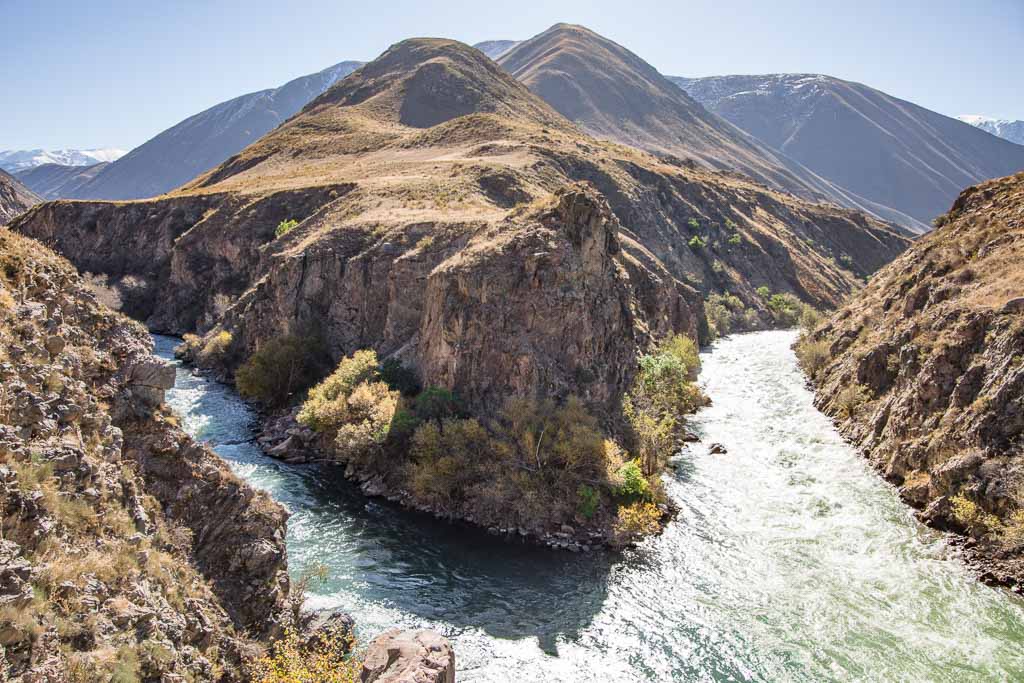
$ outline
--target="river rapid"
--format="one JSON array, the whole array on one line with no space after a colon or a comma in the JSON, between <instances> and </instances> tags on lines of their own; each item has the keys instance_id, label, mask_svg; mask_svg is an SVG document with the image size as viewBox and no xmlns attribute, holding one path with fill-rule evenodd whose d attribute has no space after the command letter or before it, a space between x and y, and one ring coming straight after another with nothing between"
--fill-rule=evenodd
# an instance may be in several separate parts
<instances>
[{"instance_id":1,"label":"river rapid","mask_svg":"<svg viewBox=\"0 0 1024 683\"><path fill-rule=\"evenodd\" d=\"M775 331L730 336L702 354L701 382L714 403L693 417L690 424L702 439L674 457L665 487L682 511L661 536L623 553L570 554L507 541L364 497L334 467L285 465L263 455L252 440L253 412L229 389L180 366L168 400L192 435L209 442L237 473L281 502L290 511L288 549L292 575L317 562L328 566L329 579L312 588L310 607L344 609L353 615L363 640L393 625L434 627L454 641L459 681L1024 681L1024 601L1008 592L978 584L942 535L919 524L893 491L838 434L830 421L815 409L792 352L793 332ZM156 336L157 353L170 360L176 339ZM707 446L721 442L728 453L711 455Z\"/></svg>"}]
</instances>

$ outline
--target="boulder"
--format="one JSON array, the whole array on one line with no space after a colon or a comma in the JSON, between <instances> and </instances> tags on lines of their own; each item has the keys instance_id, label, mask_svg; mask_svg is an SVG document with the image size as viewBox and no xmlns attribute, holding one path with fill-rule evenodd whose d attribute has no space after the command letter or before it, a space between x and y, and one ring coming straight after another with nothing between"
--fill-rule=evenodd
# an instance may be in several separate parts
<instances>
[{"instance_id":1,"label":"boulder","mask_svg":"<svg viewBox=\"0 0 1024 683\"><path fill-rule=\"evenodd\" d=\"M455 683L455 662L454 653L448 640L436 632L429 630L406 631L392 629L375 638L367 649L361 674L361 683Z\"/></svg>"}]
</instances>

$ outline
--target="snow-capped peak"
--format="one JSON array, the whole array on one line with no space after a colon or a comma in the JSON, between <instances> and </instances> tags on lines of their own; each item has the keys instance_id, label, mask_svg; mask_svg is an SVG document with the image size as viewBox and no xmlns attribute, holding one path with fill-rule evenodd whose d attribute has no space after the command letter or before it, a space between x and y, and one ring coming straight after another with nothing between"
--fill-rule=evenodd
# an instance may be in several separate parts
<instances>
[{"instance_id":1,"label":"snow-capped peak","mask_svg":"<svg viewBox=\"0 0 1024 683\"><path fill-rule=\"evenodd\" d=\"M85 166L103 162L112 162L125 155L128 151L116 148L100 148L98 149L71 149L49 150L38 149L26 150L6 150L0 151L0 168L13 173L49 163L76 166Z\"/></svg>"},{"instance_id":2,"label":"snow-capped peak","mask_svg":"<svg viewBox=\"0 0 1024 683\"><path fill-rule=\"evenodd\" d=\"M1018 144L1024 145L1024 121L1017 121L1002 119L976 114L956 116L958 120L981 129L989 133Z\"/></svg>"}]
</instances>

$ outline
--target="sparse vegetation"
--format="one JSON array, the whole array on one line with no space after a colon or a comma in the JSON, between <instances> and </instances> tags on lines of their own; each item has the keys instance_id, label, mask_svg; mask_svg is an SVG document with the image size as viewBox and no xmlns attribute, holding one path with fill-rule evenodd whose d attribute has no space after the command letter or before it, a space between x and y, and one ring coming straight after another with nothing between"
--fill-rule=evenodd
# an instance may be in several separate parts
<instances>
[{"instance_id":1,"label":"sparse vegetation","mask_svg":"<svg viewBox=\"0 0 1024 683\"><path fill-rule=\"evenodd\" d=\"M854 416L860 407L870 400L870 395L866 387L862 385L854 383L843 388L837 395L834 402L840 417L845 418L850 418Z\"/></svg>"},{"instance_id":2,"label":"sparse vegetation","mask_svg":"<svg viewBox=\"0 0 1024 683\"><path fill-rule=\"evenodd\" d=\"M729 245L733 246L737 246L742 244L743 240L742 236L738 232L729 237L727 241Z\"/></svg>"},{"instance_id":3,"label":"sparse vegetation","mask_svg":"<svg viewBox=\"0 0 1024 683\"><path fill-rule=\"evenodd\" d=\"M358 683L361 679L362 662L355 653L355 641L350 635L340 630L314 639L312 643L303 642L294 629L288 628L283 637L272 645L270 653L259 661L256 668L254 681L258 683Z\"/></svg>"},{"instance_id":4,"label":"sparse vegetation","mask_svg":"<svg viewBox=\"0 0 1024 683\"><path fill-rule=\"evenodd\" d=\"M322 370L324 353L323 343L317 335L289 335L265 341L236 371L235 378L237 390L245 397L258 400L269 406L279 406L287 404L296 394L310 385Z\"/></svg>"},{"instance_id":5,"label":"sparse vegetation","mask_svg":"<svg viewBox=\"0 0 1024 683\"><path fill-rule=\"evenodd\" d=\"M706 247L706 241L698 235L694 235L687 243L691 250L700 250Z\"/></svg>"},{"instance_id":6,"label":"sparse vegetation","mask_svg":"<svg viewBox=\"0 0 1024 683\"><path fill-rule=\"evenodd\" d=\"M650 476L660 471L665 461L672 453L675 441L682 426L682 416L693 411L706 401L693 379L699 366L695 343L688 338L677 335L660 344L654 352L641 358L636 379L623 401L623 412L632 429L634 443L644 475Z\"/></svg>"},{"instance_id":7,"label":"sparse vegetation","mask_svg":"<svg viewBox=\"0 0 1024 683\"><path fill-rule=\"evenodd\" d=\"M823 340L814 340L803 334L795 346L795 351L799 365L810 378L814 379L819 371L831 361L831 357L829 344Z\"/></svg>"},{"instance_id":8,"label":"sparse vegetation","mask_svg":"<svg viewBox=\"0 0 1024 683\"><path fill-rule=\"evenodd\" d=\"M293 219L285 219L279 223L275 230L275 238L280 238L292 231L296 227L298 226L298 221Z\"/></svg>"},{"instance_id":9,"label":"sparse vegetation","mask_svg":"<svg viewBox=\"0 0 1024 683\"><path fill-rule=\"evenodd\" d=\"M696 218L692 217L688 219L687 224L692 231L696 231L700 229L700 223Z\"/></svg>"}]
</instances>

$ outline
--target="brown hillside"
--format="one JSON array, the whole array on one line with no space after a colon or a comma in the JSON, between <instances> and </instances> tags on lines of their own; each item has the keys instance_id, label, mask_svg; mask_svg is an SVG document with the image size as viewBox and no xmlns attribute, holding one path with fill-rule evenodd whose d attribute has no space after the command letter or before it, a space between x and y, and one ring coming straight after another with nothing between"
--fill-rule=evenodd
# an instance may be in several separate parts
<instances>
[{"instance_id":1,"label":"brown hillside","mask_svg":"<svg viewBox=\"0 0 1024 683\"><path fill-rule=\"evenodd\" d=\"M498 63L555 109L596 137L612 140L657 153L695 159L711 169L736 171L767 185L815 201L827 200L842 206L859 209L905 225L913 222L909 217L866 200L816 175L789 157L774 150L702 106L633 52L581 26L558 24L500 56Z\"/></svg>"},{"instance_id":2,"label":"brown hillside","mask_svg":"<svg viewBox=\"0 0 1024 683\"><path fill-rule=\"evenodd\" d=\"M816 383L819 407L838 418L841 428L900 491L908 502L923 509L922 517L930 523L970 534L969 546L988 580L1019 584L1024 576L1024 436L1024 186L1024 173L988 182L965 190L942 220L947 222L873 277L868 287L800 345L799 350Z\"/></svg>"}]
</instances>

